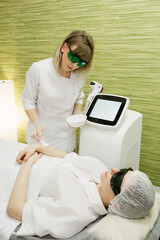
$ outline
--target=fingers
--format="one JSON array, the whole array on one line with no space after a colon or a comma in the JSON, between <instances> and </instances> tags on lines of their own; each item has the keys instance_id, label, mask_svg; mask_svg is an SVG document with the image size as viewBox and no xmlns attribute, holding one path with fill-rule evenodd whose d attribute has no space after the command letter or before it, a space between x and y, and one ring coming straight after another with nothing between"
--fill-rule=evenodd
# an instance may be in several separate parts
<instances>
[{"instance_id":1,"label":"fingers","mask_svg":"<svg viewBox=\"0 0 160 240\"><path fill-rule=\"evenodd\" d=\"M26 150L22 150L22 152L21 150L17 156L16 161L20 163L22 163L23 160L26 154Z\"/></svg>"},{"instance_id":2,"label":"fingers","mask_svg":"<svg viewBox=\"0 0 160 240\"><path fill-rule=\"evenodd\" d=\"M28 147L27 147L21 151L19 153L17 156L16 161L21 164L23 163L21 162L25 162L28 161L29 158L34 155L39 155L40 158L43 154L42 153L38 153L36 149L38 145L39 144L30 144L32 145L28 145Z\"/></svg>"},{"instance_id":3,"label":"fingers","mask_svg":"<svg viewBox=\"0 0 160 240\"><path fill-rule=\"evenodd\" d=\"M31 134L30 136L34 139L37 139L35 140L40 141L38 135L37 136L37 131L38 130L34 129Z\"/></svg>"},{"instance_id":4,"label":"fingers","mask_svg":"<svg viewBox=\"0 0 160 240\"><path fill-rule=\"evenodd\" d=\"M27 161L28 160L30 156L32 156L33 153L29 152L28 152L23 159L23 161Z\"/></svg>"},{"instance_id":5,"label":"fingers","mask_svg":"<svg viewBox=\"0 0 160 240\"><path fill-rule=\"evenodd\" d=\"M39 128L35 128L32 132L30 136L38 141L38 142L42 140L43 130L44 129Z\"/></svg>"},{"instance_id":6,"label":"fingers","mask_svg":"<svg viewBox=\"0 0 160 240\"><path fill-rule=\"evenodd\" d=\"M79 127L72 127L72 128L75 132L78 128Z\"/></svg>"},{"instance_id":7,"label":"fingers","mask_svg":"<svg viewBox=\"0 0 160 240\"><path fill-rule=\"evenodd\" d=\"M20 164L24 163L22 162L24 161L17 159L19 160L15 160Z\"/></svg>"},{"instance_id":8,"label":"fingers","mask_svg":"<svg viewBox=\"0 0 160 240\"><path fill-rule=\"evenodd\" d=\"M27 161L32 154L33 156L33 154L35 151L30 150L27 148L19 152L19 154L17 156L16 161L21 164L22 164L23 161Z\"/></svg>"},{"instance_id":9,"label":"fingers","mask_svg":"<svg viewBox=\"0 0 160 240\"><path fill-rule=\"evenodd\" d=\"M38 128L40 129L37 129L36 139L37 141L41 141L42 139L42 129Z\"/></svg>"},{"instance_id":10,"label":"fingers","mask_svg":"<svg viewBox=\"0 0 160 240\"><path fill-rule=\"evenodd\" d=\"M38 160L43 156L42 152L41 154L40 152L38 155Z\"/></svg>"},{"instance_id":11,"label":"fingers","mask_svg":"<svg viewBox=\"0 0 160 240\"><path fill-rule=\"evenodd\" d=\"M43 153L39 153L39 156L42 157L43 155Z\"/></svg>"},{"instance_id":12,"label":"fingers","mask_svg":"<svg viewBox=\"0 0 160 240\"><path fill-rule=\"evenodd\" d=\"M36 163L42 156L44 154L40 153L37 152L35 153L30 157L28 161L32 164Z\"/></svg>"},{"instance_id":13,"label":"fingers","mask_svg":"<svg viewBox=\"0 0 160 240\"><path fill-rule=\"evenodd\" d=\"M31 134L31 137L37 140L38 142L42 140L42 135L43 137L44 130L43 126L39 120L37 120L33 122L34 129L33 130Z\"/></svg>"}]
</instances>

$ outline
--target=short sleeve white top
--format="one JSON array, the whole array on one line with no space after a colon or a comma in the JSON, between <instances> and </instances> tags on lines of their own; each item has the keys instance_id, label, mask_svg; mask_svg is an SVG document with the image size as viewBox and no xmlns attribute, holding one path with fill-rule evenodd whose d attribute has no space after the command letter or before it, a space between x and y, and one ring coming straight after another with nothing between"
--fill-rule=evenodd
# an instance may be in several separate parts
<instances>
[{"instance_id":1,"label":"short sleeve white top","mask_svg":"<svg viewBox=\"0 0 160 240\"><path fill-rule=\"evenodd\" d=\"M71 72L71 75L69 79L61 76L57 73L54 67L53 63L52 58L48 58L38 62L33 63L29 69L26 74L26 82L25 87L22 94L22 99L25 110L36 109L37 113L42 124L45 130L43 140L48 143L52 146L67 152L71 152L75 147L75 138L76 140L75 131L71 128L70 128L66 122L66 118L72 114L73 110L75 104L78 103L82 104L84 96L83 87L84 79L78 74ZM27 127L26 138L27 143L36 142L30 136L33 129L33 125L30 120Z\"/></svg>"},{"instance_id":2,"label":"short sleeve white top","mask_svg":"<svg viewBox=\"0 0 160 240\"><path fill-rule=\"evenodd\" d=\"M105 215L107 211L104 206L99 195L95 182L100 182L100 173L106 171L106 167L103 163L92 157L81 157L74 153L70 153L65 157L64 161L59 162L56 166L51 164L45 175L45 179L42 183L39 194L32 191L32 196L28 196L28 200L23 210L22 225L17 235L21 236L30 235L35 235L42 236L49 234L56 238L69 238L80 231L91 222L95 220L100 215ZM34 177L34 184L31 179L29 186L36 184L36 182L40 182L37 175L36 180ZM41 180L40 176L44 175L44 169L41 168L42 174L38 175ZM38 194L38 197L35 195ZM52 159L53 163L54 159ZM34 175L36 175L36 171Z\"/></svg>"}]
</instances>

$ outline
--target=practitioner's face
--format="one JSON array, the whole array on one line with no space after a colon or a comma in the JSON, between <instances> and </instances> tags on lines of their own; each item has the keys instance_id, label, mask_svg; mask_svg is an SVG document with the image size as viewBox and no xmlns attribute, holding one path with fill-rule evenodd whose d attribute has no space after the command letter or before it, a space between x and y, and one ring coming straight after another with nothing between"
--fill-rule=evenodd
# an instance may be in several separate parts
<instances>
[{"instance_id":1,"label":"practitioner's face","mask_svg":"<svg viewBox=\"0 0 160 240\"><path fill-rule=\"evenodd\" d=\"M61 66L63 69L64 70L67 72L70 72L75 70L80 67L77 66L78 63L73 63L69 60L68 55L69 50L70 52L69 45L68 47L67 43L64 43L61 49L62 54L63 52L62 59L62 64ZM75 45L71 46L71 50L74 51L77 47L78 46Z\"/></svg>"}]
</instances>

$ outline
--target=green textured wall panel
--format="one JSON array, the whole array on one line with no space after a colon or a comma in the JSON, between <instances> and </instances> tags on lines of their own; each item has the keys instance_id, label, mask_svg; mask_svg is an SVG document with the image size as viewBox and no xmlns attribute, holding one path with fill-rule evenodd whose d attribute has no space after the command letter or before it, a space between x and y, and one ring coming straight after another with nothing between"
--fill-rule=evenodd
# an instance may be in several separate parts
<instances>
[{"instance_id":1,"label":"green textured wall panel","mask_svg":"<svg viewBox=\"0 0 160 240\"><path fill-rule=\"evenodd\" d=\"M87 96L89 90L89 84L91 80L99 81L104 87L104 93L123 95L130 98L130 109L138 111L143 114L143 126L141 152L140 169L148 174L154 184L160 186L160 81L160 2L156 0L111 0L89 1L53 0L48 1L42 0L30 0L26 1L18 0L0 0L0 79L14 79L17 112L18 132L18 139L23 143L27 119L24 114L20 96L24 86L25 80L25 74L30 65L35 61L50 57L58 43L71 31L77 29L85 30L93 35L95 43L95 53L93 67L89 77L86 81L84 90Z\"/></svg>"}]
</instances>

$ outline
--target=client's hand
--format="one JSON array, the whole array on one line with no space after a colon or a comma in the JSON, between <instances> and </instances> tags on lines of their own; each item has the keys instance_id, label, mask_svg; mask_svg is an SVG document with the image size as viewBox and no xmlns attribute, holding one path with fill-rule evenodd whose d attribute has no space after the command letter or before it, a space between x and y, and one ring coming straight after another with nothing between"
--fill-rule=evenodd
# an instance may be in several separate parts
<instances>
[{"instance_id":1,"label":"client's hand","mask_svg":"<svg viewBox=\"0 0 160 240\"><path fill-rule=\"evenodd\" d=\"M28 162L28 163L32 165L38 161L41 157L41 156L44 154L40 153L35 152L32 156L29 157ZM22 164L25 164L24 160Z\"/></svg>"},{"instance_id":2,"label":"client's hand","mask_svg":"<svg viewBox=\"0 0 160 240\"><path fill-rule=\"evenodd\" d=\"M16 159L17 162L21 164L22 164L23 161L27 161L29 158L30 157L36 152L38 145L39 144L30 144L32 145L28 145L28 147L27 147L21 151L19 153Z\"/></svg>"}]
</instances>

